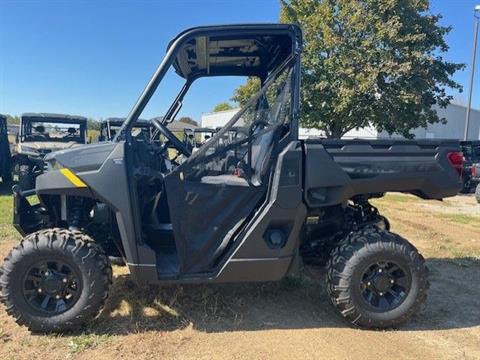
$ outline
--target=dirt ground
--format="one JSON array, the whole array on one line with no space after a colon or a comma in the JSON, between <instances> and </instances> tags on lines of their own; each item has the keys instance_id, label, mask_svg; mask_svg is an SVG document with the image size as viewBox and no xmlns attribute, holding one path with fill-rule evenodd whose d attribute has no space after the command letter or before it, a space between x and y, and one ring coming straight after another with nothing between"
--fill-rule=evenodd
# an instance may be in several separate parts
<instances>
[{"instance_id":1,"label":"dirt ground","mask_svg":"<svg viewBox=\"0 0 480 360\"><path fill-rule=\"evenodd\" d=\"M351 328L336 315L327 300L324 285L324 270L308 266L298 277L287 279L279 283L202 286L138 287L129 279L125 268L115 268L115 278L110 298L102 314L81 333L66 335L33 335L18 326L0 308L0 359L66 359L127 359L223 359L227 358L244 359L330 359L480 359L480 205L476 204L473 197L461 196L443 201L422 201L410 196L390 195L374 202L392 223L392 230L402 235L416 245L426 258L430 271L431 288L426 308L408 324L396 330L382 331L368 331ZM11 235L0 239L0 255L4 256L15 242Z\"/></svg>"}]
</instances>

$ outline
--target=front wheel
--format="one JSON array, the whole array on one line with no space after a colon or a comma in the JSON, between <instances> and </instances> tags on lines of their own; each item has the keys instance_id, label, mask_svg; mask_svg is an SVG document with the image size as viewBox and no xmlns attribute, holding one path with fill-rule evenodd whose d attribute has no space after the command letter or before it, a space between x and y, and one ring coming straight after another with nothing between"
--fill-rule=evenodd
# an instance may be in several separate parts
<instances>
[{"instance_id":1,"label":"front wheel","mask_svg":"<svg viewBox=\"0 0 480 360\"><path fill-rule=\"evenodd\" d=\"M59 332L76 329L97 315L106 300L112 276L112 270L108 259L103 250L86 235L80 232L61 229L45 229L29 235L22 240L9 254L0 269L0 300L5 306L7 313L15 318L16 322L21 325L26 325L31 331L48 332Z\"/></svg>"},{"instance_id":2,"label":"front wheel","mask_svg":"<svg viewBox=\"0 0 480 360\"><path fill-rule=\"evenodd\" d=\"M368 328L387 328L397 326L405 322L416 313L426 300L428 286L428 272L423 258L414 246L398 235L374 226L368 226L356 232L351 233L339 243L338 247L333 251L327 265L327 290L333 305L345 319L355 325Z\"/></svg>"}]
</instances>

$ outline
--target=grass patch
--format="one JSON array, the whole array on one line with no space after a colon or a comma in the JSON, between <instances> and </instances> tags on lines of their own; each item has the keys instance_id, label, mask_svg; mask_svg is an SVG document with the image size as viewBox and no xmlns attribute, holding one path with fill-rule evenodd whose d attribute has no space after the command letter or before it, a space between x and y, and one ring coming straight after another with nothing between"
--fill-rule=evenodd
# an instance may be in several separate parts
<instances>
[{"instance_id":1,"label":"grass patch","mask_svg":"<svg viewBox=\"0 0 480 360\"><path fill-rule=\"evenodd\" d=\"M26 199L31 206L32 206L36 205L40 203L40 201L37 195L35 194L33 195L29 195L31 196L26 197Z\"/></svg>"},{"instance_id":2,"label":"grass patch","mask_svg":"<svg viewBox=\"0 0 480 360\"><path fill-rule=\"evenodd\" d=\"M1 195L0 198L0 224L4 224L8 223L11 224L12 220L13 199L11 195Z\"/></svg>"},{"instance_id":3,"label":"grass patch","mask_svg":"<svg viewBox=\"0 0 480 360\"><path fill-rule=\"evenodd\" d=\"M69 353L73 355L73 354L77 354L83 352L87 350L96 348L96 347L105 343L110 339L110 336L105 334L104 335L86 334L82 334L75 337L69 342Z\"/></svg>"},{"instance_id":4,"label":"grass patch","mask_svg":"<svg viewBox=\"0 0 480 360\"><path fill-rule=\"evenodd\" d=\"M406 203L417 203L422 200L418 198L413 196L402 194L394 194L390 193L385 195L382 199L376 201L383 202L387 202Z\"/></svg>"},{"instance_id":5,"label":"grass patch","mask_svg":"<svg viewBox=\"0 0 480 360\"><path fill-rule=\"evenodd\" d=\"M0 241L6 238L11 239L19 239L20 235L17 232L12 225L13 203L13 199L11 195L1 195L0 198Z\"/></svg>"},{"instance_id":6,"label":"grass patch","mask_svg":"<svg viewBox=\"0 0 480 360\"><path fill-rule=\"evenodd\" d=\"M10 337L1 327L0 330L0 342L5 342L9 340L10 338Z\"/></svg>"},{"instance_id":7,"label":"grass patch","mask_svg":"<svg viewBox=\"0 0 480 360\"><path fill-rule=\"evenodd\" d=\"M441 217L445 219L456 223L463 224L467 224L473 225L480 224L480 219L477 217L469 215L458 213L454 213L456 214L440 214Z\"/></svg>"}]
</instances>

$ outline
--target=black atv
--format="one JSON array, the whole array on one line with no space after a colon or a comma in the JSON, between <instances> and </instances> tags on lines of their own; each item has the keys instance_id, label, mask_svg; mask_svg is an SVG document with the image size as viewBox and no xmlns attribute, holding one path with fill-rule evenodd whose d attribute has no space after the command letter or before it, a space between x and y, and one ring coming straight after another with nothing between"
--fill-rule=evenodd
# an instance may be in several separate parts
<instances>
[{"instance_id":1,"label":"black atv","mask_svg":"<svg viewBox=\"0 0 480 360\"><path fill-rule=\"evenodd\" d=\"M14 226L25 237L6 258L0 273L0 297L7 311L17 322L37 331L62 331L78 328L100 311L107 297L113 274L108 258L113 247L125 258L132 276L139 283L165 284L276 281L300 270L303 258L327 257L327 291L333 305L342 317L357 326L375 328L394 327L408 320L425 302L428 286L428 273L423 258L411 243L389 230L388 222L368 201L390 191L407 192L425 199L440 199L455 195L461 187L462 157L458 140L357 140L319 139L298 140L302 36L298 26L286 24L256 24L197 27L183 32L170 43L166 56L113 140L48 154L45 158L49 170L37 177L35 189L26 192L14 187ZM194 153L168 129L192 83L203 76L258 76L262 87L228 123ZM185 83L164 117L151 120L161 141L138 139L131 134L137 120L171 66ZM225 134L241 124L244 135L225 143ZM41 203L32 206L26 197L36 193ZM182 160L172 161L167 154L171 151L179 152ZM228 156L233 155L232 166L225 166Z\"/></svg>"},{"instance_id":2,"label":"black atv","mask_svg":"<svg viewBox=\"0 0 480 360\"><path fill-rule=\"evenodd\" d=\"M0 176L3 183L7 183L11 182L12 178L11 171L11 156L10 145L8 140L7 121L7 117L0 114Z\"/></svg>"}]
</instances>

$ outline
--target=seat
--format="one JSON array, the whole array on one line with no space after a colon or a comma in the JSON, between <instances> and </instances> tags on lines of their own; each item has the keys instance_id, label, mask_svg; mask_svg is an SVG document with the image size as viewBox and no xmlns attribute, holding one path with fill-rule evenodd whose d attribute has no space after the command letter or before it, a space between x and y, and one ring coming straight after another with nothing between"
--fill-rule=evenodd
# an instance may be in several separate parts
<instances>
[{"instance_id":1,"label":"seat","mask_svg":"<svg viewBox=\"0 0 480 360\"><path fill-rule=\"evenodd\" d=\"M243 178L236 175L230 174L222 174L224 175L210 176L205 176L201 178L201 182L205 184L213 184L217 185L224 184L230 186L237 186L248 187L249 185L246 179Z\"/></svg>"}]
</instances>

